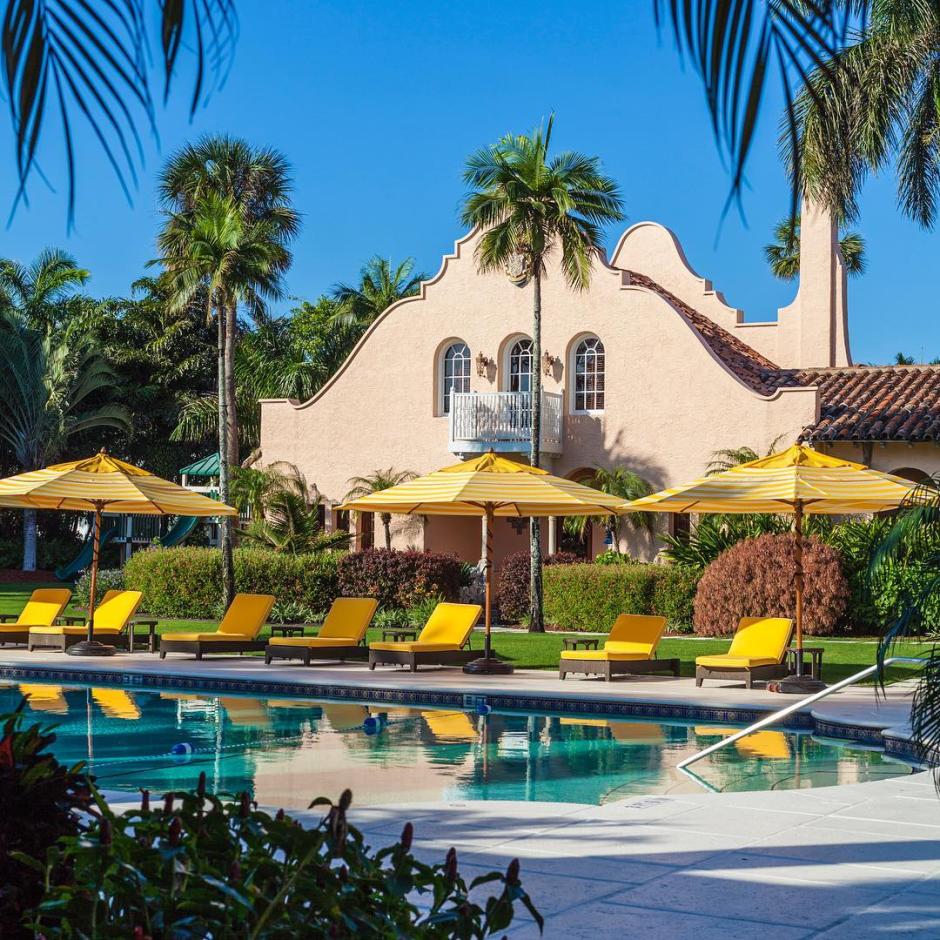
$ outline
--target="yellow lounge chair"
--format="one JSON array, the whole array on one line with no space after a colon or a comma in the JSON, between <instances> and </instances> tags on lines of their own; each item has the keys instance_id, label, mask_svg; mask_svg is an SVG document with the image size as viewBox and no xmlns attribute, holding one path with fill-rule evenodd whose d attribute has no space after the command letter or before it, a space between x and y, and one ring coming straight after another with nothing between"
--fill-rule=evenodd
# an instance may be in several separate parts
<instances>
[{"instance_id":1,"label":"yellow lounge chair","mask_svg":"<svg viewBox=\"0 0 940 940\"><path fill-rule=\"evenodd\" d=\"M696 658L696 686L701 686L704 679L744 679L747 688L751 688L755 679L762 680L785 677L789 672L783 661L792 636L793 624L791 618L775 617L746 617L741 619L728 652L724 654L707 655Z\"/></svg>"},{"instance_id":2,"label":"yellow lounge chair","mask_svg":"<svg viewBox=\"0 0 940 940\"><path fill-rule=\"evenodd\" d=\"M0 615L0 644L28 644L30 627L51 626L62 613L72 596L72 592L67 588L34 589L29 600L19 615Z\"/></svg>"},{"instance_id":3,"label":"yellow lounge chair","mask_svg":"<svg viewBox=\"0 0 940 940\"><path fill-rule=\"evenodd\" d=\"M334 600L317 636L283 637L271 637L265 650L265 662L269 665L272 659L302 659L304 666L310 666L311 658L343 661L350 658L364 659L368 652L364 643L366 632L379 603L373 598L353 598L341 597Z\"/></svg>"},{"instance_id":4,"label":"yellow lounge chair","mask_svg":"<svg viewBox=\"0 0 940 940\"><path fill-rule=\"evenodd\" d=\"M413 673L419 665L462 665L480 655L469 648L472 631L482 612L481 605L450 603L438 603L416 641L406 642L376 642L369 645L369 668L374 669L377 664L391 664L408 665Z\"/></svg>"},{"instance_id":5,"label":"yellow lounge chair","mask_svg":"<svg viewBox=\"0 0 940 940\"><path fill-rule=\"evenodd\" d=\"M132 637L129 624L142 599L142 592L136 591L112 590L107 591L95 612L94 639L122 646L129 650L132 648ZM82 625L63 626L57 625L30 628L27 649L50 648L64 650L87 637L87 627Z\"/></svg>"},{"instance_id":6,"label":"yellow lounge chair","mask_svg":"<svg viewBox=\"0 0 940 940\"><path fill-rule=\"evenodd\" d=\"M274 595L238 593L234 598L216 632L194 633L174 633L161 636L160 654L162 660L168 652L193 653L197 660L201 660L204 653L227 653L265 650L266 641L257 639L275 602Z\"/></svg>"},{"instance_id":7,"label":"yellow lounge chair","mask_svg":"<svg viewBox=\"0 0 940 940\"><path fill-rule=\"evenodd\" d=\"M674 676L679 677L679 659L654 659L655 651L666 625L666 618L659 616L620 614L616 620L602 650L566 650L562 652L559 665L559 678L564 680L566 673L575 673L601 675L609 682L615 675L634 674L645 674L669 670Z\"/></svg>"}]
</instances>

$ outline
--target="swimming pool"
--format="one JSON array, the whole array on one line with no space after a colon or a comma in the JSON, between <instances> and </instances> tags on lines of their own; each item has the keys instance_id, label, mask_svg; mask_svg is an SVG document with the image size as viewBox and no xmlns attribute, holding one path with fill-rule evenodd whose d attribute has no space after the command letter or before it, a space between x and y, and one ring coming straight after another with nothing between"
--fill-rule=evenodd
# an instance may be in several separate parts
<instances>
[{"instance_id":1,"label":"swimming pool","mask_svg":"<svg viewBox=\"0 0 940 940\"><path fill-rule=\"evenodd\" d=\"M193 786L202 770L213 793L250 791L261 804L299 809L319 795L335 797L348 786L359 804L449 800L539 800L597 804L636 795L688 789L690 783L675 770L676 762L735 730L731 725L498 712L482 716L473 712L303 699L258 698L210 693L140 691L109 687L66 686L35 683L0 683L0 713L11 712L27 693L29 715L58 725L53 751L64 763L86 760L103 788L132 791L144 788L157 792ZM821 786L909 774L913 768L876 750L816 738L811 733L773 730L755 733L696 765L697 773L715 789L726 791Z\"/></svg>"}]
</instances>

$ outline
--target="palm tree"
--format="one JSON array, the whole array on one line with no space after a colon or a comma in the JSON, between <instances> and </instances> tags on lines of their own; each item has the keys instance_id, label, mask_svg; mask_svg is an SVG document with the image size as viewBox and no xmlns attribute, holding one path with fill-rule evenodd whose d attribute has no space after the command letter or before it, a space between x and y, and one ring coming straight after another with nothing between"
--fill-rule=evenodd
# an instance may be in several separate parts
<instances>
[{"instance_id":1,"label":"palm tree","mask_svg":"<svg viewBox=\"0 0 940 940\"><path fill-rule=\"evenodd\" d=\"M407 258L396 266L390 260L375 256L364 265L360 272L360 284L356 286L340 283L331 288L330 297L338 306L332 318L332 326L341 328L356 327L363 330L391 305L404 298L417 295L420 289L420 283L429 276L425 273L413 273L415 262L414 258Z\"/></svg>"},{"instance_id":2,"label":"palm tree","mask_svg":"<svg viewBox=\"0 0 940 940\"><path fill-rule=\"evenodd\" d=\"M608 541L619 555L619 543L620 525L625 520L634 530L645 533L651 537L655 535L656 527L655 514L646 512L634 512L628 514L614 517L608 516L591 517L573 516L565 518L564 527L571 534L583 538L589 520L604 525ZM603 492L630 501L652 494L655 490L651 483L639 475L623 467L617 467L610 469L598 467L590 485Z\"/></svg>"},{"instance_id":3,"label":"palm tree","mask_svg":"<svg viewBox=\"0 0 940 940\"><path fill-rule=\"evenodd\" d=\"M774 241L764 247L764 256L774 276L782 280L792 281L799 275L800 263L799 239L800 235L800 218L798 214L794 220L787 218L778 223L774 230ZM840 237L840 248L847 272L851 275L864 274L866 265L864 240L859 233L849 232Z\"/></svg>"},{"instance_id":4,"label":"palm tree","mask_svg":"<svg viewBox=\"0 0 940 940\"><path fill-rule=\"evenodd\" d=\"M0 437L9 447L21 472L36 470L62 457L74 437L84 432L107 428L129 431L131 424L129 415L123 406L107 401L115 396L117 379L80 320L60 328L37 328L23 310L7 306L0 313L0 419ZM23 520L23 570L32 571L36 569L37 526L36 509L25 509Z\"/></svg>"},{"instance_id":5,"label":"palm tree","mask_svg":"<svg viewBox=\"0 0 940 940\"><path fill-rule=\"evenodd\" d=\"M53 0L43 3L8 0L3 23L2 70L14 137L19 188L17 202L24 198L26 185L37 164L37 155L47 127L54 123L56 136L64 130L69 222L73 218L76 170L74 138L74 114L83 116L127 195L137 182L137 168L143 159L141 125L154 132L156 123L151 62L153 48L159 48L159 80L166 100L181 70L180 51L191 54L196 64L190 98L190 117L223 80L230 67L238 31L235 0L203 0L197 3L157 0L116 3L111 0L86 0L78 4ZM148 22L158 21L160 40L155 43ZM47 111L56 115L56 122L46 121Z\"/></svg>"},{"instance_id":6,"label":"palm tree","mask_svg":"<svg viewBox=\"0 0 940 940\"><path fill-rule=\"evenodd\" d=\"M463 223L483 230L475 253L480 272L503 271L510 262L520 261L533 285L533 301L530 463L538 467L541 426L541 282L549 255L558 249L565 282L574 290L584 290L589 285L594 258L600 250L603 224L623 219L622 202L616 182L601 173L599 159L568 151L549 158L553 118L544 129L540 127L529 136L512 134L470 156L463 178L469 187L462 213ZM531 631L543 633L540 527L538 518L530 519L531 591Z\"/></svg>"},{"instance_id":7,"label":"palm tree","mask_svg":"<svg viewBox=\"0 0 940 940\"><path fill-rule=\"evenodd\" d=\"M907 355L902 352L897 352L895 356L894 364L903 366L908 365L915 365L915 357Z\"/></svg>"},{"instance_id":8,"label":"palm tree","mask_svg":"<svg viewBox=\"0 0 940 940\"><path fill-rule=\"evenodd\" d=\"M292 187L289 164L281 154L270 148L255 148L243 140L222 135L206 137L176 153L164 167L159 183L161 201L171 220L179 218L184 226L207 197L229 200L243 225L271 241L268 262L261 273L250 265L233 264L228 275L232 289L227 291L225 315L224 366L228 405L228 462L233 465L238 463L239 443L235 367L235 358L238 339L238 302L244 303L256 319L265 319L265 300L282 297L282 277L292 260L288 245L299 229L299 216L290 203Z\"/></svg>"},{"instance_id":9,"label":"palm tree","mask_svg":"<svg viewBox=\"0 0 940 940\"><path fill-rule=\"evenodd\" d=\"M226 359L227 318L236 311L238 299L252 298L267 279L277 279L282 247L271 236L267 222L246 223L239 209L230 197L209 193L200 197L193 211L171 215L159 238L162 261L171 280L175 305L186 306L197 292L203 291L207 303L206 316L216 320L217 381L218 385L218 432L220 463L219 489L222 502L228 501L230 456L228 411L229 406ZM221 528L221 546L223 558L223 598L227 607L234 595L234 582L231 517L224 517Z\"/></svg>"},{"instance_id":10,"label":"palm tree","mask_svg":"<svg viewBox=\"0 0 940 940\"><path fill-rule=\"evenodd\" d=\"M385 470L375 470L371 475L363 477L359 476L350 478L347 482L352 487L343 499L348 500L356 499L391 488L415 478L416 474L409 470L397 471L391 467ZM391 549L391 513L381 513L380 518L383 525L385 545L386 549Z\"/></svg>"},{"instance_id":11,"label":"palm tree","mask_svg":"<svg viewBox=\"0 0 940 940\"><path fill-rule=\"evenodd\" d=\"M81 312L81 308L89 301L78 292L90 276L90 272L78 267L73 257L58 249L46 248L29 265L10 260L0 260L0 305L17 310L29 325L38 330L63 328L70 319Z\"/></svg>"}]
</instances>

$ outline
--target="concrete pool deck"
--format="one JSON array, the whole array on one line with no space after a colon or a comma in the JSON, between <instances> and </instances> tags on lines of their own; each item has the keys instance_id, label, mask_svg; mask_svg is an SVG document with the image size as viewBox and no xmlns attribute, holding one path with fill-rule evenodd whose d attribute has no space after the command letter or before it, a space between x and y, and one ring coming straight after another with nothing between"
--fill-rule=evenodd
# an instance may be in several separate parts
<instances>
[{"instance_id":1,"label":"concrete pool deck","mask_svg":"<svg viewBox=\"0 0 940 940\"><path fill-rule=\"evenodd\" d=\"M648 938L763 938L768 931L786 940L913 936L940 939L940 802L929 772L875 782L814 789L713 794L691 788L596 806L529 802L463 802L354 807L350 817L374 846L396 839L406 820L415 822L417 855L436 862L454 844L466 879L520 857L525 886L546 918L546 938L605 938L641 930ZM731 683L714 683L697 690L692 681L645 677L610 683L579 679L560 682L555 673L521 671L510 677L475 677L453 669L409 672L352 665L323 667L265 666L262 660L250 657L202 661L174 657L163 661L143 653L93 660L14 649L0 651L0 678L25 669L83 675L94 681L136 682L170 676L185 684L224 680L245 683L283 681L320 694L329 687L354 698L357 691L519 697L519 702L547 701L583 712L614 703L768 712L790 703L789 698ZM870 686L852 688L818 704L811 714L814 720L906 738L912 685L906 682L892 686L881 700ZM538 937L536 927L523 912L508 933L513 937Z\"/></svg>"}]
</instances>

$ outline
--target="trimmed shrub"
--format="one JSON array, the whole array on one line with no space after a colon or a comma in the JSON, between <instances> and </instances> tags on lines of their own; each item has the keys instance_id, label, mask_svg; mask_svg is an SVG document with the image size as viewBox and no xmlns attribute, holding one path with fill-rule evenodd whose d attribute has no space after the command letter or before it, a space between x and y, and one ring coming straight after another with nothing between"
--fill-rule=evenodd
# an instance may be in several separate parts
<instances>
[{"instance_id":1,"label":"trimmed shrub","mask_svg":"<svg viewBox=\"0 0 940 940\"><path fill-rule=\"evenodd\" d=\"M723 553L708 566L699 581L694 604L694 622L696 635L719 636L731 634L742 616L795 616L795 596L793 582L795 571L795 536L791 534L770 534L739 542ZM803 629L806 634L831 635L845 610L849 595L849 587L843 572L840 555L835 549L815 539L804 539L803 565L805 582L803 612Z\"/></svg>"},{"instance_id":2,"label":"trimmed shrub","mask_svg":"<svg viewBox=\"0 0 940 940\"><path fill-rule=\"evenodd\" d=\"M429 596L439 595L446 600L457 600L463 579L462 563L455 555L426 552L389 550L382 548L353 553L343 556L338 567L338 581L341 594L345 596L367 596L376 598L382 607L411 608Z\"/></svg>"},{"instance_id":3,"label":"trimmed shrub","mask_svg":"<svg viewBox=\"0 0 940 940\"><path fill-rule=\"evenodd\" d=\"M105 593L109 590L125 590L124 575L123 569L99 569L96 584L96 604L100 603ZM80 606L87 608L89 603L90 588L91 584L90 571L86 569L75 583L74 592L74 602Z\"/></svg>"},{"instance_id":4,"label":"trimmed shrub","mask_svg":"<svg viewBox=\"0 0 940 940\"><path fill-rule=\"evenodd\" d=\"M675 565L653 565L655 579L652 612L666 617L669 630L678 633L693 633L694 601L700 573L695 570Z\"/></svg>"},{"instance_id":5,"label":"trimmed shrub","mask_svg":"<svg viewBox=\"0 0 940 940\"><path fill-rule=\"evenodd\" d=\"M521 622L529 615L530 607L529 599L530 587L530 555L528 551L512 553L506 557L498 573L495 585L495 600L499 613L499 619L506 623ZM581 564L585 561L574 552L558 552L543 558L544 567Z\"/></svg>"},{"instance_id":6,"label":"trimmed shrub","mask_svg":"<svg viewBox=\"0 0 940 940\"><path fill-rule=\"evenodd\" d=\"M167 549L155 549L134 553L123 570L126 588L143 592L142 608L154 615L166 617L212 618L218 615L221 589L221 552L216 549L180 547ZM314 615L324 614L339 593L338 568L342 553L295 554L278 553L257 549L235 549L234 554L235 590L241 592L274 594L278 601L302 604Z\"/></svg>"}]
</instances>

